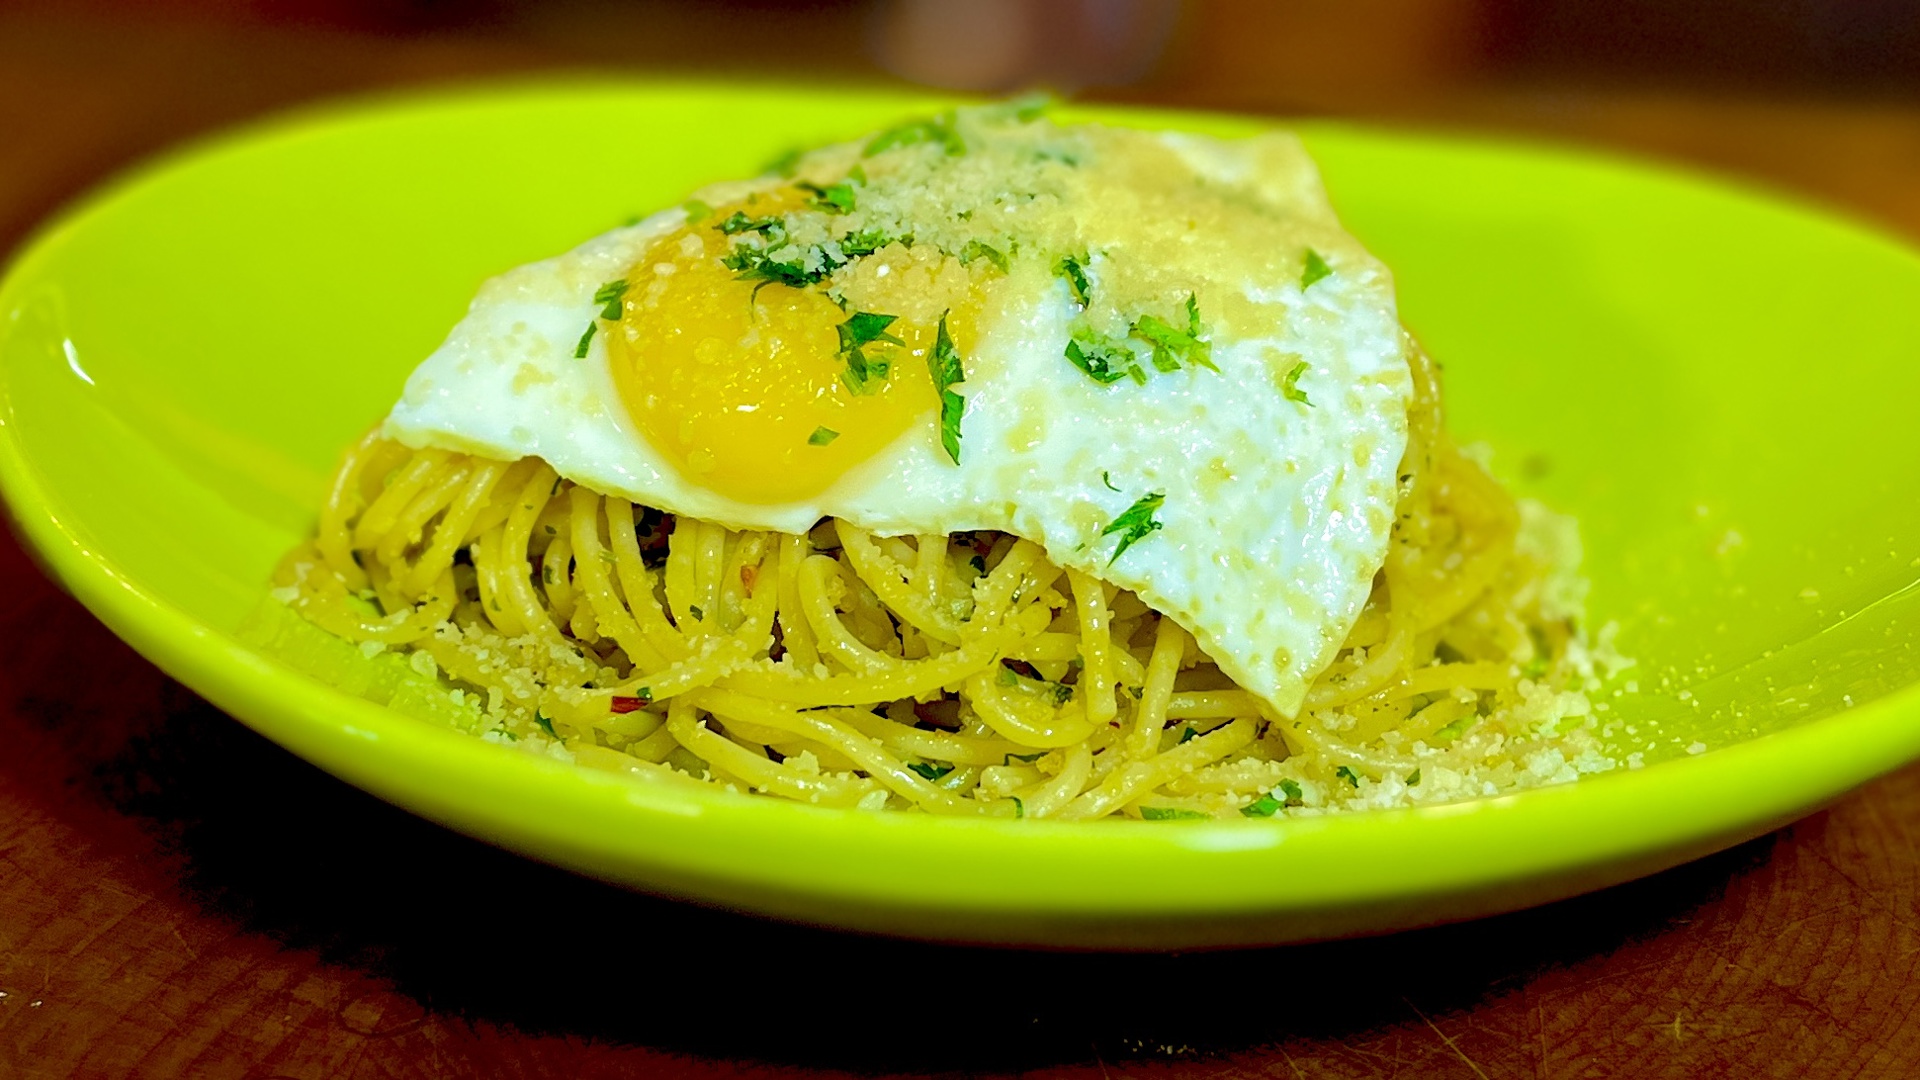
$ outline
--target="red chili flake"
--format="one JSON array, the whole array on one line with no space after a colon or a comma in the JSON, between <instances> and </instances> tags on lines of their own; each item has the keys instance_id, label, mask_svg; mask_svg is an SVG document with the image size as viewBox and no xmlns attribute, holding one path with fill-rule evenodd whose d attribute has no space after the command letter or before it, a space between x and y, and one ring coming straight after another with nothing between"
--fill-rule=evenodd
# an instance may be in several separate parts
<instances>
[{"instance_id":1,"label":"red chili flake","mask_svg":"<svg viewBox=\"0 0 1920 1080\"><path fill-rule=\"evenodd\" d=\"M742 583L747 595L751 598L757 578L758 567L743 565L740 570L740 575Z\"/></svg>"},{"instance_id":2,"label":"red chili flake","mask_svg":"<svg viewBox=\"0 0 1920 1080\"><path fill-rule=\"evenodd\" d=\"M640 710L652 702L651 696L643 687L638 696L611 696L610 701L610 711L616 715L629 713Z\"/></svg>"}]
</instances>

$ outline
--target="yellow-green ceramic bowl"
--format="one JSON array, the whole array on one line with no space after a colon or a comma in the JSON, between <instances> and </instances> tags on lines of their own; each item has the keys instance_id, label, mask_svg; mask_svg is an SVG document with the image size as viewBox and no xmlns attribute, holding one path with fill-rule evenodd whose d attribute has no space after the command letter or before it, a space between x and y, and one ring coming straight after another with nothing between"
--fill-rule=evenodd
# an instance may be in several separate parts
<instances>
[{"instance_id":1,"label":"yellow-green ceramic bowl","mask_svg":"<svg viewBox=\"0 0 1920 1080\"><path fill-rule=\"evenodd\" d=\"M889 94L687 84L573 83L388 102L310 114L241 133L149 167L72 210L18 257L0 295L0 478L19 529L74 594L154 662L267 736L355 785L456 829L537 858L638 888L821 924L943 939L1074 946L1181 947L1286 941L1394 929L1517 908L1649 873L1767 831L1920 754L1920 259L1898 244L1830 216L1669 170L1557 150L1314 124L1304 130L1345 220L1397 272L1406 320L1445 366L1455 430L1489 445L1509 481L1582 520L1596 621L1617 620L1639 692L1604 699L1647 765L1563 786L1451 806L1314 819L1204 823L1057 824L825 810L765 798L646 786L485 743L342 692L246 645L237 630L259 604L272 563L310 527L326 473L343 445L386 410L413 364L435 346L484 276L559 251L718 178L749 174L784 148L856 134L931 104ZM1234 134L1257 127L1248 119L1096 111L1100 119Z\"/></svg>"}]
</instances>

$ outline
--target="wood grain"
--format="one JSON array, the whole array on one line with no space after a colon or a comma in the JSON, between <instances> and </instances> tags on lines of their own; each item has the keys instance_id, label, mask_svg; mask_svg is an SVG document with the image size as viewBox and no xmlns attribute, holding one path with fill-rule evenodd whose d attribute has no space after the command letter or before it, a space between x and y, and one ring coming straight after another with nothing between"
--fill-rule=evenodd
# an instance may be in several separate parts
<instances>
[{"instance_id":1,"label":"wood grain","mask_svg":"<svg viewBox=\"0 0 1920 1080\"><path fill-rule=\"evenodd\" d=\"M12 541L0 541L0 1049L0 1077L400 1078L666 1075L784 1077L932 1072L1073 1077L1902 1077L1920 1075L1920 769L1907 769L1780 833L1644 881L1518 915L1367 941L1235 953L1150 957L1011 954L885 941L790 927L629 894L513 857L422 822L333 781L240 727L144 663L44 579ZM552 49L496 40L376 41L170 25L140 32L0 13L0 248L85 182L180 137L325 93L551 65ZM1740 172L1833 202L1920 236L1920 122L1906 106L1682 100L1594 92L1566 96L1471 86L1356 103L1296 85L1215 82L1182 69L1180 58L1130 95L1177 103L1354 113L1595 140ZM964 994L927 993L916 976L933 973Z\"/></svg>"}]
</instances>

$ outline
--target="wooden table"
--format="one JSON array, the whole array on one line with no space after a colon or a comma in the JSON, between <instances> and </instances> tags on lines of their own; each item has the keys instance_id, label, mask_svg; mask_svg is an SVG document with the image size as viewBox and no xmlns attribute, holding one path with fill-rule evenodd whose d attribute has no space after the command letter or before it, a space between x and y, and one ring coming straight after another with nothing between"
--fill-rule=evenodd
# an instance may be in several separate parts
<instances>
[{"instance_id":1,"label":"wooden table","mask_svg":"<svg viewBox=\"0 0 1920 1080\"><path fill-rule=\"evenodd\" d=\"M934 1071L1092 1077L1903 1077L1920 1075L1920 768L1903 771L1780 833L1647 880L1522 914L1372 940L1250 952L1173 956L1016 955L884 941L783 926L632 895L504 854L408 816L327 777L232 722L135 656L44 579L12 541L0 541L0 940L0 1077L208 1077L783 1076ZM553 49L492 41L284 40L267 31L167 26L132 31L0 16L0 250L77 186L178 137L321 93L553 64ZM1298 87L1223 86L1178 70L1129 93L1184 104L1337 112L1581 138L1736 169L1920 235L1920 113L1893 105L1774 104L1464 86L1355 104Z\"/></svg>"}]
</instances>

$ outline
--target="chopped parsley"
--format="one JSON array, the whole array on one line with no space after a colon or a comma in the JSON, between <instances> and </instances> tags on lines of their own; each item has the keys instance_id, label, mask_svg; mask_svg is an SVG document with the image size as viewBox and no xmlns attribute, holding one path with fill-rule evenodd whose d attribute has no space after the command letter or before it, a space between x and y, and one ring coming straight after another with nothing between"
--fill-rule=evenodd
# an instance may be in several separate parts
<instances>
[{"instance_id":1,"label":"chopped parsley","mask_svg":"<svg viewBox=\"0 0 1920 1080\"><path fill-rule=\"evenodd\" d=\"M968 559L968 564L980 575L984 575L986 572L985 560L983 556L977 554Z\"/></svg>"},{"instance_id":2,"label":"chopped parsley","mask_svg":"<svg viewBox=\"0 0 1920 1080\"><path fill-rule=\"evenodd\" d=\"M797 183L795 187L808 193L814 197L809 202L813 207L832 213L842 214L852 212L855 208L856 199L853 182L849 180L840 182L824 187L806 182Z\"/></svg>"},{"instance_id":3,"label":"chopped parsley","mask_svg":"<svg viewBox=\"0 0 1920 1080\"><path fill-rule=\"evenodd\" d=\"M697 223L711 216L714 212L714 208L704 201L697 199L688 199L682 206L688 224Z\"/></svg>"},{"instance_id":4,"label":"chopped parsley","mask_svg":"<svg viewBox=\"0 0 1920 1080\"><path fill-rule=\"evenodd\" d=\"M1247 817L1271 817L1284 805L1269 793L1240 808L1240 813Z\"/></svg>"},{"instance_id":5,"label":"chopped parsley","mask_svg":"<svg viewBox=\"0 0 1920 1080\"><path fill-rule=\"evenodd\" d=\"M612 321L621 318L623 298L629 284L624 278L604 283L594 294L594 303L601 305L600 319ZM585 358L597 329L597 322L590 321L586 329L578 340L573 355L577 359Z\"/></svg>"},{"instance_id":6,"label":"chopped parsley","mask_svg":"<svg viewBox=\"0 0 1920 1080\"><path fill-rule=\"evenodd\" d=\"M768 248L738 247L722 259L723 266L736 271L736 280L758 280L763 288L766 284L779 284L799 288L818 283L841 265L824 257L825 253L819 249L804 249L782 244L779 250L792 253L787 257L775 259ZM823 256L809 266L806 257L810 252Z\"/></svg>"},{"instance_id":7,"label":"chopped parsley","mask_svg":"<svg viewBox=\"0 0 1920 1080\"><path fill-rule=\"evenodd\" d=\"M1406 777L1405 783L1409 786L1416 786L1420 783L1421 777L1421 770L1417 768Z\"/></svg>"},{"instance_id":8,"label":"chopped parsley","mask_svg":"<svg viewBox=\"0 0 1920 1080\"><path fill-rule=\"evenodd\" d=\"M1072 699L1074 692L1073 686L1046 680L1035 675L1030 676L1012 667L1002 665L999 671L997 681L1000 686L1007 687L1025 686L1029 691L1050 695L1055 705L1063 705ZM1035 754L1034 759L1041 755Z\"/></svg>"},{"instance_id":9,"label":"chopped parsley","mask_svg":"<svg viewBox=\"0 0 1920 1080\"><path fill-rule=\"evenodd\" d=\"M697 621L704 621L704 610L698 605L689 605L688 610L691 617Z\"/></svg>"},{"instance_id":10,"label":"chopped parsley","mask_svg":"<svg viewBox=\"0 0 1920 1080\"><path fill-rule=\"evenodd\" d=\"M1009 753L1004 756L1003 765L1010 765L1015 761L1030 763L1037 761L1047 753L1045 750L1029 754L1021 754Z\"/></svg>"},{"instance_id":11,"label":"chopped parsley","mask_svg":"<svg viewBox=\"0 0 1920 1080\"><path fill-rule=\"evenodd\" d=\"M1089 261L1088 256L1063 255L1055 262L1054 273L1068 282L1079 305L1084 309L1090 302L1091 289L1085 270L1085 264Z\"/></svg>"},{"instance_id":12,"label":"chopped parsley","mask_svg":"<svg viewBox=\"0 0 1920 1080\"><path fill-rule=\"evenodd\" d=\"M1182 364L1203 367L1219 372L1211 358L1211 343L1203 339L1196 297L1190 293L1185 306L1187 326L1184 331L1153 315L1144 315L1131 326L1130 333L1148 342L1152 347L1152 361L1157 371L1170 372L1179 370Z\"/></svg>"},{"instance_id":13,"label":"chopped parsley","mask_svg":"<svg viewBox=\"0 0 1920 1080\"><path fill-rule=\"evenodd\" d=\"M1103 485L1107 487L1108 489L1117 493L1122 490L1111 482L1110 471L1102 470L1102 477Z\"/></svg>"},{"instance_id":14,"label":"chopped parsley","mask_svg":"<svg viewBox=\"0 0 1920 1080\"><path fill-rule=\"evenodd\" d=\"M1035 91L1006 102L1004 107L1010 108L1015 119L1021 122L1029 122L1040 117L1055 103L1052 95L1043 91Z\"/></svg>"},{"instance_id":15,"label":"chopped parsley","mask_svg":"<svg viewBox=\"0 0 1920 1080\"><path fill-rule=\"evenodd\" d=\"M855 395L866 395L875 392L878 383L887 380L891 362L883 358L869 358L864 351L866 347L877 342L904 344L900 339L885 332L898 316L856 311L850 318L836 327L840 343L840 355L847 365L841 376L842 383Z\"/></svg>"},{"instance_id":16,"label":"chopped parsley","mask_svg":"<svg viewBox=\"0 0 1920 1080\"><path fill-rule=\"evenodd\" d=\"M1354 770L1344 764L1335 769L1335 775L1345 780L1352 786L1357 789L1360 785L1360 777Z\"/></svg>"},{"instance_id":17,"label":"chopped parsley","mask_svg":"<svg viewBox=\"0 0 1920 1080\"><path fill-rule=\"evenodd\" d=\"M604 283L594 295L594 302L603 306L599 317L609 321L617 321L621 316L621 307L624 296L628 288L628 283L624 278Z\"/></svg>"},{"instance_id":18,"label":"chopped parsley","mask_svg":"<svg viewBox=\"0 0 1920 1080\"><path fill-rule=\"evenodd\" d=\"M949 156L957 156L965 153L966 145L957 128L955 113L949 112L934 118L910 121L883 131L870 140L862 152L862 157L871 157L893 148L937 142Z\"/></svg>"},{"instance_id":19,"label":"chopped parsley","mask_svg":"<svg viewBox=\"0 0 1920 1080\"><path fill-rule=\"evenodd\" d=\"M536 711L535 718L537 725L551 738L558 739L559 737L553 727L551 720L540 711Z\"/></svg>"},{"instance_id":20,"label":"chopped parsley","mask_svg":"<svg viewBox=\"0 0 1920 1080\"><path fill-rule=\"evenodd\" d=\"M777 230L784 236L785 226L781 219L776 217L758 218L751 217L743 211L735 211L732 215L718 223L716 227L725 235L735 235L747 232L766 234Z\"/></svg>"},{"instance_id":21,"label":"chopped parsley","mask_svg":"<svg viewBox=\"0 0 1920 1080\"><path fill-rule=\"evenodd\" d=\"M1331 267L1317 251L1307 248L1305 256L1305 263L1301 281L1301 287L1303 292L1317 282L1331 275L1333 271Z\"/></svg>"},{"instance_id":22,"label":"chopped parsley","mask_svg":"<svg viewBox=\"0 0 1920 1080\"><path fill-rule=\"evenodd\" d=\"M807 441L810 446L825 446L833 442L839 435L838 431L822 426L818 426L809 437Z\"/></svg>"},{"instance_id":23,"label":"chopped parsley","mask_svg":"<svg viewBox=\"0 0 1920 1080\"><path fill-rule=\"evenodd\" d=\"M910 246L912 242L912 236L894 237L877 228L870 228L847 234L839 241L842 254L849 259L869 255L892 243L898 242Z\"/></svg>"},{"instance_id":24,"label":"chopped parsley","mask_svg":"<svg viewBox=\"0 0 1920 1080\"><path fill-rule=\"evenodd\" d=\"M1299 378L1311 368L1307 361L1301 360L1290 369L1284 378L1282 385L1283 396L1288 400L1314 407L1306 392L1297 386Z\"/></svg>"},{"instance_id":25,"label":"chopped parsley","mask_svg":"<svg viewBox=\"0 0 1920 1080\"><path fill-rule=\"evenodd\" d=\"M1016 818L1024 818L1024 801L1017 797L1010 796L1011 800L1014 804Z\"/></svg>"},{"instance_id":26,"label":"chopped parsley","mask_svg":"<svg viewBox=\"0 0 1920 1080\"><path fill-rule=\"evenodd\" d=\"M1240 814L1249 817L1272 817L1280 808L1303 805L1303 792L1297 782L1289 778L1283 780L1272 790L1241 809Z\"/></svg>"},{"instance_id":27,"label":"chopped parsley","mask_svg":"<svg viewBox=\"0 0 1920 1080\"><path fill-rule=\"evenodd\" d=\"M1140 809L1142 818L1149 821L1162 820L1206 820L1212 816L1202 812L1181 808L1142 806Z\"/></svg>"},{"instance_id":28,"label":"chopped parsley","mask_svg":"<svg viewBox=\"0 0 1920 1080\"><path fill-rule=\"evenodd\" d=\"M1183 745L1197 737L1199 733L1195 728L1189 725L1185 727L1178 741L1178 745Z\"/></svg>"},{"instance_id":29,"label":"chopped parsley","mask_svg":"<svg viewBox=\"0 0 1920 1080\"><path fill-rule=\"evenodd\" d=\"M909 762L907 768L929 781L936 781L954 771L955 766L949 763Z\"/></svg>"},{"instance_id":30,"label":"chopped parsley","mask_svg":"<svg viewBox=\"0 0 1920 1080\"><path fill-rule=\"evenodd\" d=\"M950 389L965 378L960 357L950 337L947 326L947 317L944 313L939 322L934 346L927 356L928 367L940 400L940 435L941 445L956 465L960 462L961 423L965 408L965 399Z\"/></svg>"},{"instance_id":31,"label":"chopped parsley","mask_svg":"<svg viewBox=\"0 0 1920 1080\"><path fill-rule=\"evenodd\" d=\"M996 248L976 240L969 240L963 247L958 257L963 266L983 257L1004 272L1010 271L1010 263L1008 255Z\"/></svg>"},{"instance_id":32,"label":"chopped parsley","mask_svg":"<svg viewBox=\"0 0 1920 1080\"><path fill-rule=\"evenodd\" d=\"M1105 527L1099 535L1103 537L1116 533L1121 536L1113 555L1108 562L1110 566L1133 544L1163 527L1163 523L1153 517L1165 501L1165 492L1152 492L1140 498Z\"/></svg>"},{"instance_id":33,"label":"chopped parsley","mask_svg":"<svg viewBox=\"0 0 1920 1080\"><path fill-rule=\"evenodd\" d=\"M1107 385L1128 377L1143 385L1146 377L1139 367L1132 351L1123 344L1116 342L1088 326L1075 327L1065 350L1066 358L1096 382Z\"/></svg>"},{"instance_id":34,"label":"chopped parsley","mask_svg":"<svg viewBox=\"0 0 1920 1080\"><path fill-rule=\"evenodd\" d=\"M769 174L776 174L782 176L791 176L800 158L804 155L805 151L797 147L786 150L766 164L761 171L762 175Z\"/></svg>"}]
</instances>

